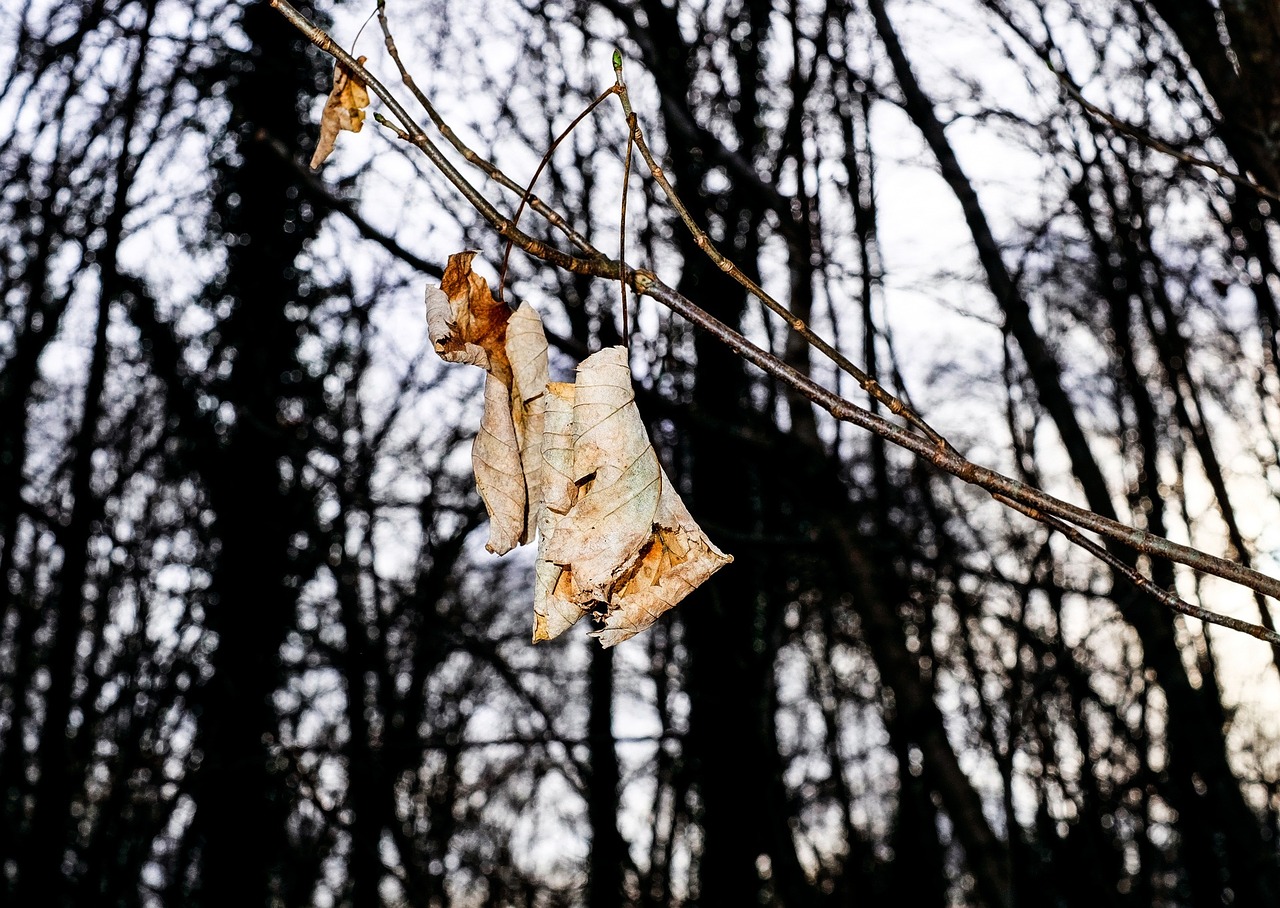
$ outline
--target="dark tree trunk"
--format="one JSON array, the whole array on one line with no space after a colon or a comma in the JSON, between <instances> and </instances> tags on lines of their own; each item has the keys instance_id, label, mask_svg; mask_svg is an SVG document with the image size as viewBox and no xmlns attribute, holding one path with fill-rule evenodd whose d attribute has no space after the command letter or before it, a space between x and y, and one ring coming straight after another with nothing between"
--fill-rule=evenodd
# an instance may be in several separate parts
<instances>
[{"instance_id":1,"label":"dark tree trunk","mask_svg":"<svg viewBox=\"0 0 1280 908\"><path fill-rule=\"evenodd\" d=\"M590 698L587 733L591 756L589 776L587 782L587 809L592 838L588 874L588 908L617 908L624 904L623 881L626 846L618 830L619 794L620 777L612 724L614 691L613 650L593 648L588 675Z\"/></svg>"},{"instance_id":2,"label":"dark tree trunk","mask_svg":"<svg viewBox=\"0 0 1280 908\"><path fill-rule=\"evenodd\" d=\"M201 457L214 523L215 557L207 600L207 626L216 636L212 676L200 692L198 746L203 757L195 789L197 811L192 833L200 855L200 875L192 903L204 906L298 904L310 893L291 891L288 861L289 788L274 697L282 681L280 647L293 620L299 585L307 577L300 562L305 546L295 535L305 529L310 506L282 464L300 470L300 448L309 424L304 367L298 361L299 326L286 315L292 306L308 311L313 302L293 261L314 229L298 206L288 165L254 137L261 128L299 142L306 129L300 113L315 91L314 69L299 36L265 3L246 7L241 24L254 46L239 58L225 84L235 119L236 158L219 163L220 183L216 206L224 233L238 239L228 250L225 272L211 294L210 304L229 303L230 311L219 329L230 375L210 388L232 414L216 427L220 447L215 456Z\"/></svg>"},{"instance_id":3,"label":"dark tree trunk","mask_svg":"<svg viewBox=\"0 0 1280 908\"><path fill-rule=\"evenodd\" d=\"M1150 0L1152 6L1172 29L1219 109L1218 129L1234 156L1265 188L1280 192L1280 35L1280 7L1272 0L1224 0L1220 4L1204 0Z\"/></svg>"}]
</instances>

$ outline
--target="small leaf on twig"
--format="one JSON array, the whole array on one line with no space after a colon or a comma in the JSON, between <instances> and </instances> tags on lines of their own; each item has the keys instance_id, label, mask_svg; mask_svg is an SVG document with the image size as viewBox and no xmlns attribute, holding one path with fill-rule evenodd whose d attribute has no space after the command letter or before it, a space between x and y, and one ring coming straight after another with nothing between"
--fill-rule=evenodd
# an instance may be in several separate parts
<instances>
[{"instance_id":1,"label":"small leaf on twig","mask_svg":"<svg viewBox=\"0 0 1280 908\"><path fill-rule=\"evenodd\" d=\"M332 86L321 116L320 135L318 143L310 163L311 170L318 169L333 151L338 134L342 130L361 132L365 116L364 108L370 104L369 94L363 82L340 62L335 65ZM362 66L367 58L361 55L357 62Z\"/></svg>"}]
</instances>

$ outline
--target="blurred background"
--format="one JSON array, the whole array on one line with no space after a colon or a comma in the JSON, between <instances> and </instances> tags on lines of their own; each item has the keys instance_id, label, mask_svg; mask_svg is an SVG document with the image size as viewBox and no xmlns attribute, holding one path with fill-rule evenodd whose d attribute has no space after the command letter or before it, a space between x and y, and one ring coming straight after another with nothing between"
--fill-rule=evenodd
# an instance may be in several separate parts
<instances>
[{"instance_id":1,"label":"blurred background","mask_svg":"<svg viewBox=\"0 0 1280 908\"><path fill-rule=\"evenodd\" d=\"M605 652L578 631L531 647L531 554L491 557L468 459L479 411L479 371L441 365L427 343L421 298L450 253L473 247L492 281L501 245L426 160L371 121L315 175L306 170L332 68L265 1L37 0L0 9L0 901L11 906L1083 906L1280 905L1279 655L1258 641L1177 617L1038 525L810 406L646 299L638 304L631 353L639 403L668 471L708 535L737 560L642 636ZM1274 573L1280 548L1280 276L1274 258L1280 178L1280 6L1264 0L706 0L386 2L403 61L461 139L523 184L552 139L612 79L611 50L621 48L641 125L679 191L722 249L973 458L1095 511ZM631 175L628 257L817 380L861 403L866 398L703 257L642 168ZM536 192L603 250L616 250L626 122L611 99L558 149ZM552 377L621 336L617 287L555 271L516 252L507 295L536 305L553 335ZM1115 553L1195 603L1272 627L1269 602L1120 548ZM349 49L373 2L306 7ZM354 48L408 101L375 19ZM473 182L507 213L518 198L471 169ZM521 224L552 243L565 240L528 211Z\"/></svg>"}]
</instances>

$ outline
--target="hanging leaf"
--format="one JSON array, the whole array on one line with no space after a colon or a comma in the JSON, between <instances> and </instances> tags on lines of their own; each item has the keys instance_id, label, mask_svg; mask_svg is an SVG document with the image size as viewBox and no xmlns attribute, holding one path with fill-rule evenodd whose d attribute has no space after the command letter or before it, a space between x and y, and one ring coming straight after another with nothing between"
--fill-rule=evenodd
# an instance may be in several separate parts
<instances>
[{"instance_id":1,"label":"hanging leaf","mask_svg":"<svg viewBox=\"0 0 1280 908\"><path fill-rule=\"evenodd\" d=\"M310 163L311 170L318 169L334 150L338 133L343 130L357 132L361 131L365 117L364 109L369 105L370 99L365 85L355 74L341 63L336 63L334 70L332 87L322 111L319 140ZM362 67L367 58L361 55L357 61Z\"/></svg>"},{"instance_id":2,"label":"hanging leaf","mask_svg":"<svg viewBox=\"0 0 1280 908\"><path fill-rule=\"evenodd\" d=\"M531 305L523 302L515 309L507 323L504 349L512 370L513 378L511 412L515 427L526 490L526 511L521 544L532 541L542 503L541 480L544 415L548 382L548 346L540 317Z\"/></svg>"},{"instance_id":3,"label":"hanging leaf","mask_svg":"<svg viewBox=\"0 0 1280 908\"><path fill-rule=\"evenodd\" d=\"M628 574L621 578L616 586L601 628L592 633L604 647L611 647L646 629L733 558L716 547L698 527L664 472L660 470L661 492L652 535Z\"/></svg>"},{"instance_id":4,"label":"hanging leaf","mask_svg":"<svg viewBox=\"0 0 1280 908\"><path fill-rule=\"evenodd\" d=\"M606 348L579 364L575 383L549 383L547 339L537 312L526 303L513 310L491 296L486 281L471 269L474 251L451 255L440 286L426 290L428 332L438 354L448 361L472 364L486 370L483 417L471 453L477 485L490 517L489 550L500 555L539 536L534 595L534 643L555 638L590 613L599 625L592 634L607 648L643 631L732 558L715 547L700 530L662 469L635 404L627 353L624 347Z\"/></svg>"},{"instance_id":5,"label":"hanging leaf","mask_svg":"<svg viewBox=\"0 0 1280 908\"><path fill-rule=\"evenodd\" d=\"M555 382L547 385L542 452L543 458L541 479L545 508L559 515L567 514L577 497L578 488L573 476L574 450L573 421L573 407L576 389L574 384Z\"/></svg>"},{"instance_id":6,"label":"hanging leaf","mask_svg":"<svg viewBox=\"0 0 1280 908\"><path fill-rule=\"evenodd\" d=\"M473 443L472 464L478 490L486 506L490 519L490 537L485 547L490 551L501 556L526 540L526 517L528 505L527 485L524 479L519 443L512 417L510 391L491 371L486 377L484 393L484 409L479 430Z\"/></svg>"},{"instance_id":7,"label":"hanging leaf","mask_svg":"<svg viewBox=\"0 0 1280 908\"><path fill-rule=\"evenodd\" d=\"M483 277L474 273L471 266L476 253L472 250L449 256L440 288L428 288L428 331L437 353L445 360L476 365L493 373L509 388L512 383L511 367L506 352L506 329L513 312L506 304L493 298Z\"/></svg>"},{"instance_id":8,"label":"hanging leaf","mask_svg":"<svg viewBox=\"0 0 1280 908\"><path fill-rule=\"evenodd\" d=\"M428 288L426 299L428 333L438 354L447 361L473 364L487 370L482 421L473 446L472 461L478 488L490 518L490 537L486 547L498 555L533 539L540 496L536 492L541 459L542 401L546 384L546 341L537 314L525 304L514 315L505 303L493 299L486 281L470 269L475 252L465 252L450 256L440 288ZM520 363L519 378L528 388L518 387L511 357ZM512 321L517 327L509 332Z\"/></svg>"},{"instance_id":9,"label":"hanging leaf","mask_svg":"<svg viewBox=\"0 0 1280 908\"><path fill-rule=\"evenodd\" d=\"M517 307L511 315L506 328L505 350L512 369L516 388L522 401L528 401L542 396L546 391L548 380L548 346L541 320L535 309L526 302Z\"/></svg>"},{"instance_id":10,"label":"hanging leaf","mask_svg":"<svg viewBox=\"0 0 1280 908\"><path fill-rule=\"evenodd\" d=\"M595 612L603 625L594 634L606 648L644 630L732 558L715 547L695 523L660 466L634 402L626 349L614 346L593 355L579 365L572 403L572 464L563 451L562 415L549 407L544 453L547 512L570 498L568 510L558 518L540 546L535 641L543 629L549 638L572 624L586 609ZM570 478L577 493L565 493ZM557 575L544 561L561 569Z\"/></svg>"},{"instance_id":11,"label":"hanging leaf","mask_svg":"<svg viewBox=\"0 0 1280 908\"><path fill-rule=\"evenodd\" d=\"M659 464L634 401L625 348L618 346L599 351L578 365L573 412L574 451L571 476L580 488L590 481L547 547L547 558L572 570L573 599L579 603L606 602L615 581L630 568L649 537L661 487Z\"/></svg>"}]
</instances>

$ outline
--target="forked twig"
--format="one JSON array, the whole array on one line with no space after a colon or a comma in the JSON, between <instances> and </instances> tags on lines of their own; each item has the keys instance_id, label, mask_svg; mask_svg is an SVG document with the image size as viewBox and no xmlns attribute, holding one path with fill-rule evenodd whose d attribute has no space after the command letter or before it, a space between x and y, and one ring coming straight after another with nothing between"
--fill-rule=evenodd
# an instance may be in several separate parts
<instances>
[{"instance_id":1,"label":"forked twig","mask_svg":"<svg viewBox=\"0 0 1280 908\"><path fill-rule=\"evenodd\" d=\"M718 250L706 232L696 221L677 193L649 148L636 119L622 74L621 56L615 58L616 91L638 148L652 175L693 237L697 246L722 270L786 322L788 326L855 380L873 398L921 432L940 449L953 450L948 441L903 401L883 388L876 379L856 365L810 328L806 322L769 294Z\"/></svg>"},{"instance_id":2,"label":"forked twig","mask_svg":"<svg viewBox=\"0 0 1280 908\"><path fill-rule=\"evenodd\" d=\"M987 491L997 498L1014 500L1042 515L1048 515L1103 536L1142 554L1160 557L1221 578L1274 598L1280 598L1280 580L1248 567L1122 523L1057 498L1041 490L976 464L954 450L940 450L927 440L834 393L741 335L665 284L652 271L634 271L633 286L728 345L743 358L794 389L835 418L867 430L923 458L942 471Z\"/></svg>"},{"instance_id":3,"label":"forked twig","mask_svg":"<svg viewBox=\"0 0 1280 908\"><path fill-rule=\"evenodd\" d=\"M1066 522L1000 494L993 494L993 498L1011 508L1059 532L1071 542L1105 563L1118 573L1124 576L1140 590L1174 611L1214 624L1247 634L1274 645L1280 645L1280 634L1267 628L1225 615L1191 604L1174 593L1160 587L1134 567L1128 564Z\"/></svg>"},{"instance_id":4,"label":"forked twig","mask_svg":"<svg viewBox=\"0 0 1280 908\"><path fill-rule=\"evenodd\" d=\"M1066 74L1050 65L1050 70L1058 79L1063 90L1090 115L1148 148L1191 166L1203 168L1235 185L1272 200L1280 201L1280 195L1274 190L1207 158L1192 154L1181 150L1087 100L1081 91Z\"/></svg>"},{"instance_id":5,"label":"forked twig","mask_svg":"<svg viewBox=\"0 0 1280 908\"><path fill-rule=\"evenodd\" d=\"M446 141L469 163L476 167L498 184L519 195L524 189L489 160L466 145L438 112L427 96L421 90L403 62L390 30L386 15L385 0L377 0L377 14L388 53L398 70L403 83L422 107ZM561 214L534 195L528 198L528 205L554 227L559 230L576 246L588 255L598 254L590 242L573 228Z\"/></svg>"},{"instance_id":6,"label":"forked twig","mask_svg":"<svg viewBox=\"0 0 1280 908\"><path fill-rule=\"evenodd\" d=\"M530 181L523 191L518 205L512 219L512 225L517 226L526 202L530 197L534 186L560 143L592 112L611 95L617 90L612 86L599 95L580 113L570 123L554 140L544 154ZM506 243L499 273L498 300L505 301L504 289L510 254L513 244L513 238L509 236Z\"/></svg>"}]
</instances>

